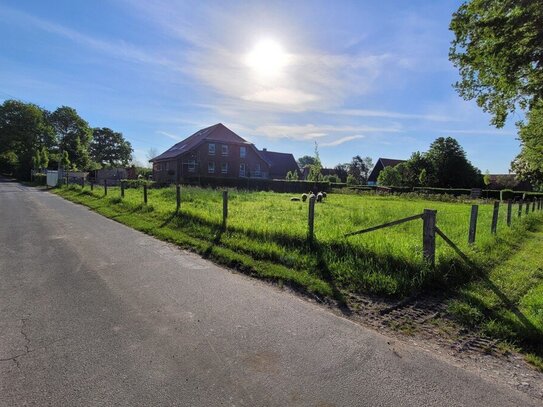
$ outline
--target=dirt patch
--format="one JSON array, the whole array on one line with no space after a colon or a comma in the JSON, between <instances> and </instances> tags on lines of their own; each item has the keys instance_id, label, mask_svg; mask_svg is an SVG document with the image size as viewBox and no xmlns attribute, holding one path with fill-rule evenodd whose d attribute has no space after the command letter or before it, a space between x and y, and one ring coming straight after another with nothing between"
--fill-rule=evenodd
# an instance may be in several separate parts
<instances>
[{"instance_id":1,"label":"dirt patch","mask_svg":"<svg viewBox=\"0 0 543 407\"><path fill-rule=\"evenodd\" d=\"M515 388L543 401L543 373L536 370L524 360L524 356L497 340L480 335L461 326L447 316L446 301L449 297L442 295L429 295L422 297L413 297L397 302L350 294L346 298L346 305L319 302L333 311L358 323L394 338L429 351L441 359L464 369L475 372L487 379Z\"/></svg>"}]
</instances>

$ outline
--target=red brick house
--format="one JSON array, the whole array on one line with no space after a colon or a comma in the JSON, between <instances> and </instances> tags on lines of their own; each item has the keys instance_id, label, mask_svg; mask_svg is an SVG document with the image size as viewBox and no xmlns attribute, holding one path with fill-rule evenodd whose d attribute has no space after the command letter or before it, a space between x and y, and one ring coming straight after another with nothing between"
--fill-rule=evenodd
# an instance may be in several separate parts
<instances>
[{"instance_id":1,"label":"red brick house","mask_svg":"<svg viewBox=\"0 0 543 407\"><path fill-rule=\"evenodd\" d=\"M286 173L293 170L298 171L298 167L292 154L271 152L265 149L260 151L251 143L242 138L222 124L222 122L198 131L184 140L176 144L160 155L150 160L153 165L153 180L162 183L177 183L200 177L227 178L260 178L269 179L274 178L281 179L286 177Z\"/></svg>"}]
</instances>

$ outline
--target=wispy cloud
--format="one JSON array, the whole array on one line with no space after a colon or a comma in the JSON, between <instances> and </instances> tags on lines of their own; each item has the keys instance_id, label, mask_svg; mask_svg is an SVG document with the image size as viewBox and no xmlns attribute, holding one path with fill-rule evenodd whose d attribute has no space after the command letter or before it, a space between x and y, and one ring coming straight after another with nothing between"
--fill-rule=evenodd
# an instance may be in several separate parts
<instances>
[{"instance_id":1,"label":"wispy cloud","mask_svg":"<svg viewBox=\"0 0 543 407\"><path fill-rule=\"evenodd\" d=\"M473 135L479 135L500 136L513 136L517 134L513 131L501 129L451 129L449 130L439 130L439 133L446 134L450 134Z\"/></svg>"},{"instance_id":2,"label":"wispy cloud","mask_svg":"<svg viewBox=\"0 0 543 407\"><path fill-rule=\"evenodd\" d=\"M323 147L328 147L337 146L353 140L360 139L364 138L366 136L360 135L355 135L351 136L345 136L333 141L322 143L319 145Z\"/></svg>"},{"instance_id":3,"label":"wispy cloud","mask_svg":"<svg viewBox=\"0 0 543 407\"><path fill-rule=\"evenodd\" d=\"M124 41L99 39L95 37L87 35L62 25L51 22L5 6L0 6L0 17L7 20L36 28L46 32L60 36L73 42L107 54L115 58L127 60L133 62L157 65L176 70L180 69L181 64L175 62L160 55L144 50Z\"/></svg>"},{"instance_id":4,"label":"wispy cloud","mask_svg":"<svg viewBox=\"0 0 543 407\"><path fill-rule=\"evenodd\" d=\"M176 141L180 141L186 137L181 137L171 133L163 131L156 131L157 134L160 134Z\"/></svg>"},{"instance_id":5,"label":"wispy cloud","mask_svg":"<svg viewBox=\"0 0 543 407\"><path fill-rule=\"evenodd\" d=\"M260 126L255 129L255 133L261 135L274 139L312 140L322 139L328 136L338 135L351 133L343 137L351 137L351 139L363 137L361 136L352 136L353 133L396 133L401 131L400 127L396 125L385 127L355 126L316 125L313 124L295 125L271 124L271 125ZM329 145L338 145L342 143L333 144L338 140L326 140L322 143ZM345 139L343 142L350 141Z\"/></svg>"},{"instance_id":6,"label":"wispy cloud","mask_svg":"<svg viewBox=\"0 0 543 407\"><path fill-rule=\"evenodd\" d=\"M328 113L340 115L356 116L361 117L375 117L379 118L402 119L408 119L429 121L438 122L451 122L458 121L458 119L450 116L446 116L430 114L416 114L399 112L380 110L358 109L342 109L330 111Z\"/></svg>"}]
</instances>

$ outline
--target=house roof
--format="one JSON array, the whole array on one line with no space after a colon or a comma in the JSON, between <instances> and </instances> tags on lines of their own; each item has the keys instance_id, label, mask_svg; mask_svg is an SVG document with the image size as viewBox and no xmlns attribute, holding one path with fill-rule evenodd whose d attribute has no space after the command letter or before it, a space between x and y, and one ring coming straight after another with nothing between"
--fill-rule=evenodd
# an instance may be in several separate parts
<instances>
[{"instance_id":1,"label":"house roof","mask_svg":"<svg viewBox=\"0 0 543 407\"><path fill-rule=\"evenodd\" d=\"M403 162L405 162L405 160L394 159L384 158L378 158L377 163L373 168L368 178L368 181L376 181L379 173L383 169L387 167L393 167ZM381 163L382 168L377 164Z\"/></svg>"},{"instance_id":2,"label":"house roof","mask_svg":"<svg viewBox=\"0 0 543 407\"><path fill-rule=\"evenodd\" d=\"M287 172L295 170L299 170L298 164L291 153L274 152L266 150L261 150L259 151L266 161L268 161L271 165L271 172L274 173L286 174Z\"/></svg>"},{"instance_id":3,"label":"house roof","mask_svg":"<svg viewBox=\"0 0 543 407\"><path fill-rule=\"evenodd\" d=\"M158 156L151 159L150 162L158 161L175 158L191 150L205 141L212 141L251 145L252 144L236 134L221 123L211 126L200 130L176 144Z\"/></svg>"},{"instance_id":4,"label":"house roof","mask_svg":"<svg viewBox=\"0 0 543 407\"><path fill-rule=\"evenodd\" d=\"M382 162L383 167L395 166L401 163L405 162L405 160L394 159L384 158L380 158L377 160Z\"/></svg>"}]
</instances>

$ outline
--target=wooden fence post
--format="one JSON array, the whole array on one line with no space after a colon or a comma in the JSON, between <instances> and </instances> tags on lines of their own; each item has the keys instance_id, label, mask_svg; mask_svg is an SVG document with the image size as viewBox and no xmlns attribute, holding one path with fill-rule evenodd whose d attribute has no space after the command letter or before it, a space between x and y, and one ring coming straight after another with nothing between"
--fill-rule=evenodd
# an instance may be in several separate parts
<instances>
[{"instance_id":1,"label":"wooden fence post","mask_svg":"<svg viewBox=\"0 0 543 407\"><path fill-rule=\"evenodd\" d=\"M435 266L435 237L436 215L437 211L428 209L424 209L423 218L423 259L431 265L432 267Z\"/></svg>"},{"instance_id":2,"label":"wooden fence post","mask_svg":"<svg viewBox=\"0 0 543 407\"><path fill-rule=\"evenodd\" d=\"M492 234L496 234L497 232L497 227L499 212L499 201L495 201L494 203L493 210L493 214L491 226L491 232Z\"/></svg>"},{"instance_id":3,"label":"wooden fence post","mask_svg":"<svg viewBox=\"0 0 543 407\"><path fill-rule=\"evenodd\" d=\"M92 192L94 188L94 182L91 181L90 184L90 188Z\"/></svg>"},{"instance_id":4,"label":"wooden fence post","mask_svg":"<svg viewBox=\"0 0 543 407\"><path fill-rule=\"evenodd\" d=\"M120 186L121 198L124 198L125 196L125 182L123 181L122 180Z\"/></svg>"},{"instance_id":5,"label":"wooden fence post","mask_svg":"<svg viewBox=\"0 0 543 407\"><path fill-rule=\"evenodd\" d=\"M180 186L178 183L176 186L176 213L178 213L180 209L181 201L181 191Z\"/></svg>"},{"instance_id":6,"label":"wooden fence post","mask_svg":"<svg viewBox=\"0 0 543 407\"><path fill-rule=\"evenodd\" d=\"M85 181L84 177L81 177L81 188L84 189Z\"/></svg>"},{"instance_id":7,"label":"wooden fence post","mask_svg":"<svg viewBox=\"0 0 543 407\"><path fill-rule=\"evenodd\" d=\"M532 205L532 212L535 212L536 199L534 198Z\"/></svg>"},{"instance_id":8,"label":"wooden fence post","mask_svg":"<svg viewBox=\"0 0 543 407\"><path fill-rule=\"evenodd\" d=\"M224 190L222 194L223 200L223 218L222 225L223 229L226 229L227 225L228 209L228 191L226 190Z\"/></svg>"},{"instance_id":9,"label":"wooden fence post","mask_svg":"<svg viewBox=\"0 0 543 407\"><path fill-rule=\"evenodd\" d=\"M476 238L476 232L478 213L478 205L472 205L471 210L470 222L469 227L468 242L469 244L473 244L475 242Z\"/></svg>"},{"instance_id":10,"label":"wooden fence post","mask_svg":"<svg viewBox=\"0 0 543 407\"><path fill-rule=\"evenodd\" d=\"M311 244L312 243L314 238L314 215L315 211L314 210L316 198L315 195L310 195L309 201L308 222L308 240Z\"/></svg>"},{"instance_id":11,"label":"wooden fence post","mask_svg":"<svg viewBox=\"0 0 543 407\"><path fill-rule=\"evenodd\" d=\"M518 212L518 217L520 218L522 215L522 211L523 201L521 200L519 201Z\"/></svg>"},{"instance_id":12,"label":"wooden fence post","mask_svg":"<svg viewBox=\"0 0 543 407\"><path fill-rule=\"evenodd\" d=\"M512 203L509 199L507 209L507 226L511 226L511 222L512 208Z\"/></svg>"},{"instance_id":13,"label":"wooden fence post","mask_svg":"<svg viewBox=\"0 0 543 407\"><path fill-rule=\"evenodd\" d=\"M148 184L144 184L143 187L144 187L143 190L144 204L147 204L148 200L147 185Z\"/></svg>"},{"instance_id":14,"label":"wooden fence post","mask_svg":"<svg viewBox=\"0 0 543 407\"><path fill-rule=\"evenodd\" d=\"M107 196L107 179L104 179L104 195Z\"/></svg>"},{"instance_id":15,"label":"wooden fence post","mask_svg":"<svg viewBox=\"0 0 543 407\"><path fill-rule=\"evenodd\" d=\"M529 214L530 204L529 200L525 202L526 206L526 212L525 210L526 215Z\"/></svg>"}]
</instances>

